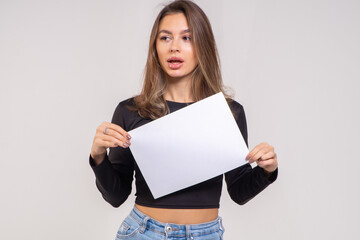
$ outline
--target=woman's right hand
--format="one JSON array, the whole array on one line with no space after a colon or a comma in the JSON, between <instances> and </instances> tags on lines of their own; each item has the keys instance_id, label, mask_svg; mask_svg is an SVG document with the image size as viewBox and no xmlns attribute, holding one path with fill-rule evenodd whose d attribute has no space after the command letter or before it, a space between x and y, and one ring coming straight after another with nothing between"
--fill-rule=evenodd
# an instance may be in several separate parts
<instances>
[{"instance_id":1,"label":"woman's right hand","mask_svg":"<svg viewBox=\"0 0 360 240\"><path fill-rule=\"evenodd\" d=\"M96 165L100 164L104 160L106 153L107 148L120 146L126 148L130 146L130 141L131 137L124 129L117 125L112 123L107 122L103 122L96 130L96 132L91 150L91 156L94 160Z\"/></svg>"}]
</instances>

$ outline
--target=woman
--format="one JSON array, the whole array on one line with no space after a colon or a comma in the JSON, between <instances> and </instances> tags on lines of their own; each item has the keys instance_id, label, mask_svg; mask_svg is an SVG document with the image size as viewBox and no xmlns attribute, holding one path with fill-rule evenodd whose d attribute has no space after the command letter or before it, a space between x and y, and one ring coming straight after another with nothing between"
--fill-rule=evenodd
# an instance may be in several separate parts
<instances>
[{"instance_id":1,"label":"woman","mask_svg":"<svg viewBox=\"0 0 360 240\"><path fill-rule=\"evenodd\" d=\"M130 194L134 170L136 181L136 196L135 205L131 212L118 229L117 239L169 239L173 237L177 239L222 239L224 230L218 212L223 175L221 175L201 183L157 199L154 199L129 149L131 138L128 131L221 91L225 94L220 71L217 51L214 38L210 24L206 16L200 8L191 1L179 0L166 5L156 18L151 34L143 89L140 95L120 102L115 111L111 123L104 122L97 129L90 155L90 163L96 176L96 184L104 199L115 207L120 206ZM277 178L277 158L273 147L266 143L261 143L249 152L246 159L250 162L224 174L228 191L232 199L239 204L244 204L260 192ZM244 109L240 104L225 95L241 132L247 144L247 130ZM258 167L253 168L249 165L257 160ZM111 148L107 157L107 148Z\"/></svg>"}]
</instances>

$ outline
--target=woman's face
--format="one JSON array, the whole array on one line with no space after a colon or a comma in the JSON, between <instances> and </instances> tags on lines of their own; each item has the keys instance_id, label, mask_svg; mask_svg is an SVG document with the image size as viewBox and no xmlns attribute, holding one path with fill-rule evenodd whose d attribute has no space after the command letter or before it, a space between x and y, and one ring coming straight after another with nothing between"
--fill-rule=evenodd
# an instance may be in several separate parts
<instances>
[{"instance_id":1,"label":"woman's face","mask_svg":"<svg viewBox=\"0 0 360 240\"><path fill-rule=\"evenodd\" d=\"M190 74L194 70L198 63L195 52L192 42L191 35L186 18L183 13L176 13L165 16L160 22L158 35L156 41L156 48L160 64L162 68L168 77L173 78L190 78Z\"/></svg>"}]
</instances>

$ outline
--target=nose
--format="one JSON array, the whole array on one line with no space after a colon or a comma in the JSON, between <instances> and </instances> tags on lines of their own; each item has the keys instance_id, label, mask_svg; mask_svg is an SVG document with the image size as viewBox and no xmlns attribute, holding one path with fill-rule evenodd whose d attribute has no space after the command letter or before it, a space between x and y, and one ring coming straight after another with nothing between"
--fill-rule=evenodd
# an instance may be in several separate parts
<instances>
[{"instance_id":1,"label":"nose","mask_svg":"<svg viewBox=\"0 0 360 240\"><path fill-rule=\"evenodd\" d=\"M170 51L171 53L180 52L180 49L178 41L177 41L175 38L172 42L170 49Z\"/></svg>"}]
</instances>

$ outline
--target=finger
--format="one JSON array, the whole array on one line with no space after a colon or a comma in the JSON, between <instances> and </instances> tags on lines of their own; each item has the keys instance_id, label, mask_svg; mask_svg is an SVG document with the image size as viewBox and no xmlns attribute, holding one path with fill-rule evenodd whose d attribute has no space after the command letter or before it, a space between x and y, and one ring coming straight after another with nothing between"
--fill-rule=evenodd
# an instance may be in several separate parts
<instances>
[{"instance_id":1,"label":"finger","mask_svg":"<svg viewBox=\"0 0 360 240\"><path fill-rule=\"evenodd\" d=\"M269 152L274 152L274 147L265 142L263 143L258 145L260 148L260 150L255 153L256 154L250 156L250 161L251 163L257 160Z\"/></svg>"},{"instance_id":2,"label":"finger","mask_svg":"<svg viewBox=\"0 0 360 240\"><path fill-rule=\"evenodd\" d=\"M278 164L277 161L277 156L275 152L273 155L273 157L264 159L262 158L261 158L257 160L257 164L261 166L265 166L272 165L272 164L276 165Z\"/></svg>"},{"instance_id":3,"label":"finger","mask_svg":"<svg viewBox=\"0 0 360 240\"><path fill-rule=\"evenodd\" d=\"M95 142L98 146L105 147L105 148L116 147L118 146L118 144L111 141L106 141L101 139L97 139Z\"/></svg>"},{"instance_id":4,"label":"finger","mask_svg":"<svg viewBox=\"0 0 360 240\"><path fill-rule=\"evenodd\" d=\"M264 142L262 143L261 143L254 147L248 154L246 158L246 160L249 160L253 158L255 154L263 148L267 146L271 146L268 143Z\"/></svg>"},{"instance_id":5,"label":"finger","mask_svg":"<svg viewBox=\"0 0 360 240\"><path fill-rule=\"evenodd\" d=\"M256 146L250 151L246 157L246 160L252 160L252 156L256 154L260 149L261 151L261 147L262 146L258 145Z\"/></svg>"},{"instance_id":6,"label":"finger","mask_svg":"<svg viewBox=\"0 0 360 240\"><path fill-rule=\"evenodd\" d=\"M108 128L118 132L119 133L129 140L131 139L130 133L129 135L124 129L117 125L112 123L107 123L105 126Z\"/></svg>"},{"instance_id":7,"label":"finger","mask_svg":"<svg viewBox=\"0 0 360 240\"><path fill-rule=\"evenodd\" d=\"M107 129L107 133L103 135L106 136L111 136L127 144L128 145L132 144L130 142L130 140L129 140L122 135L120 133L109 128Z\"/></svg>"},{"instance_id":8,"label":"finger","mask_svg":"<svg viewBox=\"0 0 360 240\"><path fill-rule=\"evenodd\" d=\"M129 146L130 145L130 141L129 141L131 137L126 131L119 126L115 124L106 122L103 122L98 128L97 130L97 134L114 136L115 137L122 141L126 142Z\"/></svg>"},{"instance_id":9,"label":"finger","mask_svg":"<svg viewBox=\"0 0 360 240\"><path fill-rule=\"evenodd\" d=\"M120 140L111 136L105 135L104 135L100 138L100 143L107 142L112 142L111 147L115 147L120 146L126 148L130 146L130 144L129 144L125 141Z\"/></svg>"},{"instance_id":10,"label":"finger","mask_svg":"<svg viewBox=\"0 0 360 240\"><path fill-rule=\"evenodd\" d=\"M276 161L273 159L269 159L267 160L259 161L258 160L257 165L260 167L268 171L274 171L272 170L276 169L277 165Z\"/></svg>"},{"instance_id":11,"label":"finger","mask_svg":"<svg viewBox=\"0 0 360 240\"><path fill-rule=\"evenodd\" d=\"M262 148L253 155L251 157L249 160L250 163L252 163L257 160L261 158L264 155L268 153L271 149L268 147L267 146L263 146Z\"/></svg>"},{"instance_id":12,"label":"finger","mask_svg":"<svg viewBox=\"0 0 360 240\"><path fill-rule=\"evenodd\" d=\"M277 164L278 165L276 160L272 158L272 159L265 160L259 161L257 163L258 166L270 172L272 172L277 168Z\"/></svg>"},{"instance_id":13,"label":"finger","mask_svg":"<svg viewBox=\"0 0 360 240\"><path fill-rule=\"evenodd\" d=\"M273 158L277 157L276 156L276 153L272 151L268 152L263 155L258 159L257 158L257 162L259 159L260 161L263 160L263 161L266 160Z\"/></svg>"},{"instance_id":14,"label":"finger","mask_svg":"<svg viewBox=\"0 0 360 240\"><path fill-rule=\"evenodd\" d=\"M267 147L266 147L262 149L253 156L253 161L264 160L267 158L263 156L265 156L265 155L269 154L273 153L272 152L271 148Z\"/></svg>"}]
</instances>

